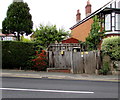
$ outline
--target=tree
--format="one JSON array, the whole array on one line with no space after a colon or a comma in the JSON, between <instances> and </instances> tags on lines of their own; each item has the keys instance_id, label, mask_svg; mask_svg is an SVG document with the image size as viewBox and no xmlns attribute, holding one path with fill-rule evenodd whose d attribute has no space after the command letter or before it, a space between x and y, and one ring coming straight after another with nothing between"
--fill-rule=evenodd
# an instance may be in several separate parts
<instances>
[{"instance_id":1,"label":"tree","mask_svg":"<svg viewBox=\"0 0 120 100\"><path fill-rule=\"evenodd\" d=\"M17 39L20 40L20 35L26 34L27 35L31 34L32 31L31 30L33 26L32 17L30 13L29 12L30 10L27 3L21 2L13 2L8 8L7 13L7 17L3 20L2 25L2 33L5 34L14 33L12 34L17 34Z\"/></svg>"},{"instance_id":2,"label":"tree","mask_svg":"<svg viewBox=\"0 0 120 100\"><path fill-rule=\"evenodd\" d=\"M35 40L34 38L35 42L39 45L37 46L41 46L43 48L47 48L49 44L50 45L52 43L58 42L58 43L62 41L62 40L66 38L67 35L68 37L68 31L66 31L63 29L61 29L57 30L56 25L47 25L45 26L40 24L39 28L36 28L36 30L32 32L34 32L34 36Z\"/></svg>"},{"instance_id":3,"label":"tree","mask_svg":"<svg viewBox=\"0 0 120 100\"><path fill-rule=\"evenodd\" d=\"M97 50L100 42L104 35L104 33L103 35L104 31L102 32L99 32L101 28L100 24L100 20L99 20L98 16L94 16L96 17L93 17L93 24L92 24L89 36L86 38L86 42L88 46L88 49L91 50Z\"/></svg>"}]
</instances>

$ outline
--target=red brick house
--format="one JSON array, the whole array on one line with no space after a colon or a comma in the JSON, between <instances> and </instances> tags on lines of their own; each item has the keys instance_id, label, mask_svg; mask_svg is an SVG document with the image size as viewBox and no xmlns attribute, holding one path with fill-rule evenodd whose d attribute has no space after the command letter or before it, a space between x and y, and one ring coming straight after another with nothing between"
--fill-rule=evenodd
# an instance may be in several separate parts
<instances>
[{"instance_id":1,"label":"red brick house","mask_svg":"<svg viewBox=\"0 0 120 100\"><path fill-rule=\"evenodd\" d=\"M93 19L92 18L97 15L97 17L98 15L100 19L104 19L104 22L99 23L101 24L101 29L103 29L104 28L106 32L104 33L108 36L106 37L113 36L120 36L120 0L113 0L109 2L105 5L99 9L92 13L91 14L91 9L92 5L91 5L89 0L87 2L86 8L85 6L86 11L85 9L86 13L86 19L85 17L82 21L81 18L81 12L80 14L79 10L77 10L76 19L76 24L74 25L70 28L71 30L71 37L84 42L85 40L86 42L86 36L87 38L90 32L92 23L93 23Z\"/></svg>"},{"instance_id":2,"label":"red brick house","mask_svg":"<svg viewBox=\"0 0 120 100\"><path fill-rule=\"evenodd\" d=\"M67 39L62 41L62 43L79 43L79 40L74 38L69 38Z\"/></svg>"}]
</instances>

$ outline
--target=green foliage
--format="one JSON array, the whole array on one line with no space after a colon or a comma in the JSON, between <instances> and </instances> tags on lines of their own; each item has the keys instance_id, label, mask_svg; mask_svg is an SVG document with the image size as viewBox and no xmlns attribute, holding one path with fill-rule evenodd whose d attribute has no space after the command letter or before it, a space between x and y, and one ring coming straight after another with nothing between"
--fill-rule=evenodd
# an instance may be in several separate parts
<instances>
[{"instance_id":1,"label":"green foliage","mask_svg":"<svg viewBox=\"0 0 120 100\"><path fill-rule=\"evenodd\" d=\"M35 54L31 56L30 57L30 58L27 62L27 64L25 68L25 70L29 70L42 71L46 71L49 65L48 64L48 57L46 52L44 51L46 50L39 50L41 51L36 51L36 54Z\"/></svg>"},{"instance_id":2,"label":"green foliage","mask_svg":"<svg viewBox=\"0 0 120 100\"><path fill-rule=\"evenodd\" d=\"M38 46L38 48L46 48L52 43L58 42L58 43L62 41L67 35L68 37L68 32L67 32L63 29L61 29L57 30L56 25L47 25L45 26L40 24L39 28L37 28L34 32L33 30L34 34L34 39L35 37L34 41L36 42L36 46Z\"/></svg>"},{"instance_id":3,"label":"green foliage","mask_svg":"<svg viewBox=\"0 0 120 100\"><path fill-rule=\"evenodd\" d=\"M2 25L2 33L6 34L11 33L16 34L17 32L17 37L19 41L20 39L20 34L25 34L26 32L26 36L27 35L31 34L31 30L33 26L32 17L30 13L29 12L30 10L27 3L19 2L13 2L8 8L7 13L7 17L3 20Z\"/></svg>"},{"instance_id":4,"label":"green foliage","mask_svg":"<svg viewBox=\"0 0 120 100\"><path fill-rule=\"evenodd\" d=\"M3 41L2 44L2 68L5 69L11 69L15 68L19 69L21 67L23 69L25 69L27 65L27 61L31 58L29 57L35 54L34 48L34 44L32 43L19 42L15 41Z\"/></svg>"},{"instance_id":5,"label":"green foliage","mask_svg":"<svg viewBox=\"0 0 120 100\"><path fill-rule=\"evenodd\" d=\"M31 40L26 38L23 36L21 36L21 41L24 42L33 42Z\"/></svg>"},{"instance_id":6,"label":"green foliage","mask_svg":"<svg viewBox=\"0 0 120 100\"><path fill-rule=\"evenodd\" d=\"M103 66L101 70L100 68L100 74L107 75L110 70L109 66L109 62L105 62L107 61L103 62Z\"/></svg>"},{"instance_id":7,"label":"green foliage","mask_svg":"<svg viewBox=\"0 0 120 100\"><path fill-rule=\"evenodd\" d=\"M109 37L104 39L102 45L102 49L103 53L109 55L112 60L120 60L120 37L119 36L115 36L113 37Z\"/></svg>"},{"instance_id":8,"label":"green foliage","mask_svg":"<svg viewBox=\"0 0 120 100\"><path fill-rule=\"evenodd\" d=\"M88 46L89 51L90 50L97 50L98 48L98 46L101 40L104 36L103 33L105 32L99 32L101 27L100 26L100 21L98 17L99 16L95 16L94 18L93 16L93 23L91 27L91 30L89 35L86 39L86 42Z\"/></svg>"}]
</instances>

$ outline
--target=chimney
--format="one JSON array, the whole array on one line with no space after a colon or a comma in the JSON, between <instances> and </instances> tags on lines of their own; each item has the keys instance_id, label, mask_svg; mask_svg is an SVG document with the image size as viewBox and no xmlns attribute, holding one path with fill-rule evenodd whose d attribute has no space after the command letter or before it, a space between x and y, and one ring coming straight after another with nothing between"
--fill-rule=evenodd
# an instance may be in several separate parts
<instances>
[{"instance_id":1,"label":"chimney","mask_svg":"<svg viewBox=\"0 0 120 100\"><path fill-rule=\"evenodd\" d=\"M91 5L89 0L87 2L86 8L85 6L86 13L86 17L91 14L91 6L93 5Z\"/></svg>"},{"instance_id":2,"label":"chimney","mask_svg":"<svg viewBox=\"0 0 120 100\"><path fill-rule=\"evenodd\" d=\"M81 19L81 13L79 12L79 8L77 11L76 18L76 22L79 22Z\"/></svg>"}]
</instances>

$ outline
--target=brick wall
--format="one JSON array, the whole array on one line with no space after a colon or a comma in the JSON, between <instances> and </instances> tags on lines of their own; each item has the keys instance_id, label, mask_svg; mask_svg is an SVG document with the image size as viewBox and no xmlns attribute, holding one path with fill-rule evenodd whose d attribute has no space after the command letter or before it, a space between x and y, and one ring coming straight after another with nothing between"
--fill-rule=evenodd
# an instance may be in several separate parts
<instances>
[{"instance_id":1,"label":"brick wall","mask_svg":"<svg viewBox=\"0 0 120 100\"><path fill-rule=\"evenodd\" d=\"M63 40L62 43L79 43L79 41L78 40L73 38L68 38L70 39Z\"/></svg>"},{"instance_id":2,"label":"brick wall","mask_svg":"<svg viewBox=\"0 0 120 100\"><path fill-rule=\"evenodd\" d=\"M52 68L47 68L47 72L58 72L67 73L71 73L71 70L69 69L64 69Z\"/></svg>"},{"instance_id":3,"label":"brick wall","mask_svg":"<svg viewBox=\"0 0 120 100\"><path fill-rule=\"evenodd\" d=\"M86 36L87 38L90 32L92 22L93 24L93 19L92 18L83 23L73 29L72 30L71 35L72 37L84 42L86 40Z\"/></svg>"}]
</instances>

